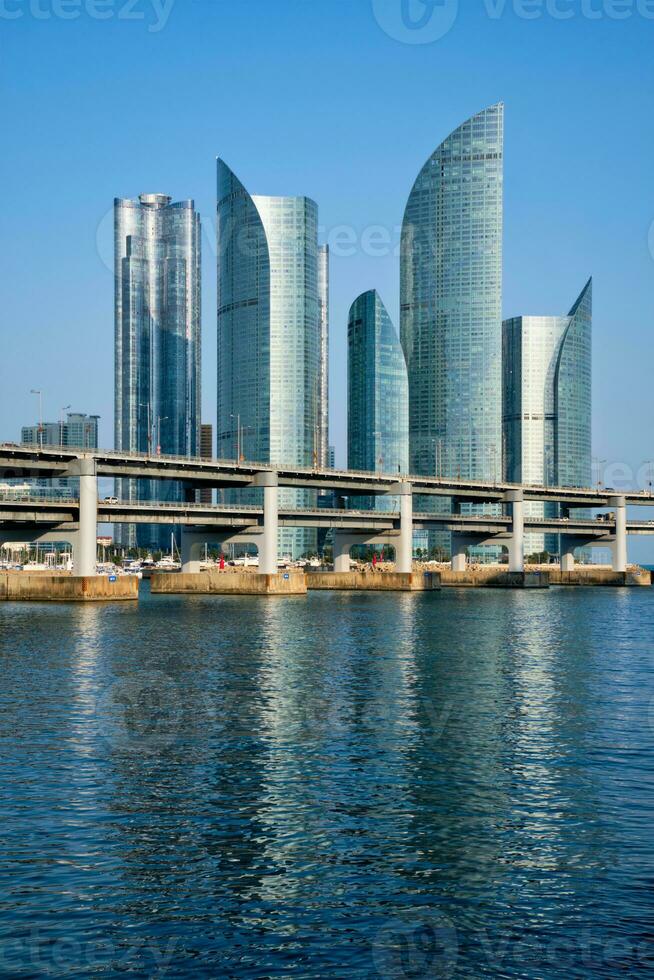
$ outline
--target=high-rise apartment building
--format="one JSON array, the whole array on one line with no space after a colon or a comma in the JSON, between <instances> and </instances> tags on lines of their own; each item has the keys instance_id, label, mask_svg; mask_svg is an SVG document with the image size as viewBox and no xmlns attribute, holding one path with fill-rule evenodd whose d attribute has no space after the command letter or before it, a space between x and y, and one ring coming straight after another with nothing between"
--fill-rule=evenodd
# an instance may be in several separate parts
<instances>
[{"instance_id":1,"label":"high-rise apartment building","mask_svg":"<svg viewBox=\"0 0 654 980\"><path fill-rule=\"evenodd\" d=\"M76 413L68 413L65 419L55 422L44 422L22 427L21 434L21 442L26 445L59 446L94 449L98 447L98 424L99 416Z\"/></svg>"},{"instance_id":2,"label":"high-rise apartment building","mask_svg":"<svg viewBox=\"0 0 654 980\"><path fill-rule=\"evenodd\" d=\"M503 432L505 452L505 477L512 482L550 486L590 486L592 479L591 433L592 383L592 280L590 279L568 316L524 316L506 320L503 325ZM557 535L526 534L525 552L528 556L546 551L553 555L559 552ZM558 505L530 503L524 506L526 514L534 517L557 516Z\"/></svg>"},{"instance_id":3,"label":"high-rise apartment building","mask_svg":"<svg viewBox=\"0 0 654 980\"><path fill-rule=\"evenodd\" d=\"M65 419L55 422L45 422L21 427L21 444L43 447L65 447L85 449L98 449L98 424L99 416L79 413L68 413ZM56 496L73 497L77 495L78 483L74 478L60 478L49 480L38 479L33 481L33 489Z\"/></svg>"},{"instance_id":4,"label":"high-rise apartment building","mask_svg":"<svg viewBox=\"0 0 654 980\"><path fill-rule=\"evenodd\" d=\"M318 464L321 468L328 468L330 448L329 443L329 245L320 245L318 253L318 290L320 325L320 380L319 403L320 420L319 425L319 441Z\"/></svg>"},{"instance_id":5,"label":"high-rise apartment building","mask_svg":"<svg viewBox=\"0 0 654 980\"><path fill-rule=\"evenodd\" d=\"M503 105L498 103L465 122L440 145L421 169L410 194L403 219L401 246L401 339L407 365L409 385L409 436L411 473L483 480L501 473L502 291L503 175ZM451 509L449 500L427 499L419 504L424 509ZM440 534L431 543L449 547L449 537Z\"/></svg>"},{"instance_id":6,"label":"high-rise apartment building","mask_svg":"<svg viewBox=\"0 0 654 980\"><path fill-rule=\"evenodd\" d=\"M218 313L217 446L218 456L312 467L318 465L326 452L322 403L326 395L325 341L327 313L327 252L318 250L318 207L310 198L251 196L223 160L217 162ZM317 548L315 529L280 529L280 553L298 557ZM315 505L316 491L283 490L279 496L283 504L301 507Z\"/></svg>"},{"instance_id":7,"label":"high-rise apartment building","mask_svg":"<svg viewBox=\"0 0 654 980\"><path fill-rule=\"evenodd\" d=\"M348 469L385 473L407 474L409 466L408 421L408 384L405 357L395 329L384 305L375 289L361 294L351 306L348 319ZM393 498L380 496L375 498L361 498L355 505L385 510L395 503Z\"/></svg>"},{"instance_id":8,"label":"high-rise apartment building","mask_svg":"<svg viewBox=\"0 0 654 980\"><path fill-rule=\"evenodd\" d=\"M195 456L199 455L201 325L200 218L191 199L175 203L164 194L142 194L137 200L115 199L114 206L115 260L115 447L124 451ZM180 485L146 480L117 480L117 494L123 499L183 500ZM117 527L116 538L122 545L161 546L170 540L170 528L144 525Z\"/></svg>"}]
</instances>

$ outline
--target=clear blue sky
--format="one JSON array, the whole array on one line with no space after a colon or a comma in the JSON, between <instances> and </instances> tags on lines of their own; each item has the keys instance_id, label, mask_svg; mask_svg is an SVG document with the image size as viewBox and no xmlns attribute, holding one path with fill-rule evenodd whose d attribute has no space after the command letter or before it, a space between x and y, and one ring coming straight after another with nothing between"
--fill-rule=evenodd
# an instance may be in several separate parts
<instances>
[{"instance_id":1,"label":"clear blue sky","mask_svg":"<svg viewBox=\"0 0 654 980\"><path fill-rule=\"evenodd\" d=\"M647 243L654 217L654 3L639 0L435 0L432 19L422 0L411 0L413 17L426 13L424 32L402 28L400 0L129 0L0 0L2 119L2 349L0 395L1 436L15 439L37 411L30 387L43 388L47 418L57 418L61 406L102 415L101 441L113 443L113 295L111 213L113 198L152 190L195 199L204 219L203 306L203 387L205 420L213 421L215 409L215 156L222 155L253 194L305 194L317 200L325 230L350 225L358 238L368 226L383 226L395 245L407 195L421 166L439 142L467 117L499 99L506 103L505 315L566 313L590 274L595 278L594 371L594 455L637 469L654 455L654 331L654 232ZM399 269L394 252L380 257L359 246L332 261L332 439L344 461L347 309L359 292L376 286L397 322ZM617 486L621 475L609 469L606 481ZM640 542L634 557L653 551Z\"/></svg>"}]
</instances>

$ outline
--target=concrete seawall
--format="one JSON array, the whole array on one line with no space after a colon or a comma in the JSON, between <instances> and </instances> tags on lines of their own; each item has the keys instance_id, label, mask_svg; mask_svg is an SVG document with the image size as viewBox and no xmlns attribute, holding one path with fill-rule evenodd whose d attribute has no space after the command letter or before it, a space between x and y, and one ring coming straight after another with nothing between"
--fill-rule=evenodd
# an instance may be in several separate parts
<instances>
[{"instance_id":1,"label":"concrete seawall","mask_svg":"<svg viewBox=\"0 0 654 980\"><path fill-rule=\"evenodd\" d=\"M551 583L548 573L539 571L513 572L493 566L478 566L480 567L469 568L462 572L455 572L448 568L442 569L440 574L443 587L502 588L547 589Z\"/></svg>"},{"instance_id":2,"label":"concrete seawall","mask_svg":"<svg viewBox=\"0 0 654 980\"><path fill-rule=\"evenodd\" d=\"M84 577L65 574L52 575L41 573L2 572L0 576L0 600L13 601L52 601L73 602L138 600L138 579L131 576L120 576L112 583L107 576Z\"/></svg>"},{"instance_id":3,"label":"concrete seawall","mask_svg":"<svg viewBox=\"0 0 654 980\"><path fill-rule=\"evenodd\" d=\"M215 570L210 570L205 572L172 574L168 573L153 574L151 580L151 593L156 594L278 595L302 595L307 593L306 579L303 573L290 572L273 575L262 575L252 572L230 572Z\"/></svg>"},{"instance_id":4,"label":"concrete seawall","mask_svg":"<svg viewBox=\"0 0 654 980\"><path fill-rule=\"evenodd\" d=\"M406 574L390 572L345 572L341 573L333 572L313 572L307 575L307 588L311 590L376 591L429 591L441 589L441 580L439 572L415 572Z\"/></svg>"},{"instance_id":5,"label":"concrete seawall","mask_svg":"<svg viewBox=\"0 0 654 980\"><path fill-rule=\"evenodd\" d=\"M549 585L589 586L650 586L652 582L652 573L642 568L633 568L626 572L615 572L610 568L580 566L571 572L562 572L558 565L550 565L539 567L527 567L524 572L510 572L495 565L477 565L466 568L465 572L454 572L447 566L441 566L440 573L443 587L496 588L545 588Z\"/></svg>"},{"instance_id":6,"label":"concrete seawall","mask_svg":"<svg viewBox=\"0 0 654 980\"><path fill-rule=\"evenodd\" d=\"M588 587L604 586L609 587L650 587L652 583L652 572L639 568L630 570L625 573L615 572L611 569L589 568L580 568L570 572L562 572L558 567L554 567L549 573L552 585Z\"/></svg>"}]
</instances>

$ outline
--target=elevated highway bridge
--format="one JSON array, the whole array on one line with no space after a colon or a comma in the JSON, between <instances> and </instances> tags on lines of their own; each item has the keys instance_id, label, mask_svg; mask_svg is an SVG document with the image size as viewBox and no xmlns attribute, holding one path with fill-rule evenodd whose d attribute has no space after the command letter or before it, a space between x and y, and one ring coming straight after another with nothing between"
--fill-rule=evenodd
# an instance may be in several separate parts
<instances>
[{"instance_id":1,"label":"elevated highway bridge","mask_svg":"<svg viewBox=\"0 0 654 980\"><path fill-rule=\"evenodd\" d=\"M277 570L277 531L280 526L333 528L335 532L335 570L346 570L352 544L391 544L395 549L397 571L411 571L413 531L439 528L452 533L454 570L465 567L466 549L480 543L505 544L509 554L509 571L524 570L524 533L528 531L561 535L562 567L568 571L574 563L574 548L596 543L612 549L614 570L626 571L628 534L654 534L654 521L627 521L627 506L654 506L654 494L595 488L543 487L502 482L459 480L415 475L366 473L281 466L225 460L202 460L173 457L0 444L0 480L76 477L80 487L78 500L57 500L50 498L0 499L0 541L48 540L70 541L77 575L95 575L97 522L174 524L182 526L182 558L184 570L196 570L203 543L255 542L259 551L259 572L273 575ZM98 477L130 478L181 482L189 499L188 503L140 501L98 501ZM396 510L360 510L348 508L288 509L279 500L279 487L334 491L338 497L391 496L399 501ZM196 490L209 487L223 489L261 488L264 506L193 504ZM534 501L560 504L561 517L540 519L525 514L524 503ZM414 496L447 498L443 513L431 513L414 508ZM575 517L570 511L590 508L611 511L600 520ZM490 513L461 514L462 504L488 505Z\"/></svg>"}]
</instances>

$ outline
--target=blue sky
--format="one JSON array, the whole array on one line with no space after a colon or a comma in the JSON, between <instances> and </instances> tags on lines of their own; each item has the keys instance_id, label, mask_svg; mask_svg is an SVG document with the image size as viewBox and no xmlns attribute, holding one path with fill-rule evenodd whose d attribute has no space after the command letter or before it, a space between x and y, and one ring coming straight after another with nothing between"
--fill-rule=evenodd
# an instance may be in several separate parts
<instances>
[{"instance_id":1,"label":"blue sky","mask_svg":"<svg viewBox=\"0 0 654 980\"><path fill-rule=\"evenodd\" d=\"M381 225L394 246L410 186L429 153L463 120L498 99L506 103L505 315L566 313L591 273L595 281L594 368L594 454L608 463L607 483L620 485L619 463L635 474L654 454L651 419L654 415L654 179L654 0L435 0L407 0L409 14L427 26L408 31L401 18L402 0L0 0L0 77L5 144L0 163L2 186L2 353L0 383L1 435L12 439L38 413L31 387L44 389L45 415L55 419L63 405L101 415L101 442L113 442L113 297L111 211L113 198L153 190L195 199L203 217L203 393L205 420L213 421L215 394L215 156L222 155L253 194L306 194L319 202L321 223L332 239L341 225L352 229L357 245L332 261L332 439L344 461L347 310L359 292L376 286L397 322L399 268L393 250L362 247L364 230ZM636 558L649 549L638 543Z\"/></svg>"}]
</instances>

